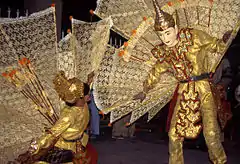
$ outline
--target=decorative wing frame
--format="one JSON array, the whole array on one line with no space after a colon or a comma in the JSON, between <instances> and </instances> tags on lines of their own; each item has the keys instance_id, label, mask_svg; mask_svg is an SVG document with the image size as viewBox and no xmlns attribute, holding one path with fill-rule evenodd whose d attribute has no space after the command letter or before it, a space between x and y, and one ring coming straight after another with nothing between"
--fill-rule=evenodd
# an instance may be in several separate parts
<instances>
[{"instance_id":1,"label":"decorative wing frame","mask_svg":"<svg viewBox=\"0 0 240 164\"><path fill-rule=\"evenodd\" d=\"M19 68L19 62L21 66L21 59L26 59L27 63L30 62L45 91L44 94L48 96L54 107L59 113L59 99L57 94L53 88L52 80L54 77L57 70L57 42L55 16L55 8L51 7L43 11L33 14L28 17L14 19L10 19L0 22L0 71L2 73L10 69L14 70ZM0 137L0 151L1 157L0 161L5 161L9 160L28 148L30 140L41 135L44 126L50 126L46 119L42 116L36 108L36 106L32 101L25 98L21 93L11 86L2 75L0 79L1 95L0 99L1 103L1 110L0 129L2 133Z\"/></svg>"},{"instance_id":2,"label":"decorative wing frame","mask_svg":"<svg viewBox=\"0 0 240 164\"><path fill-rule=\"evenodd\" d=\"M77 70L76 76L84 82L87 82L87 75L94 71L97 71L102 60L104 52L106 51L107 44L109 40L110 33L110 29L112 26L112 20L111 18L107 18L98 22L94 22L90 23L85 22L74 19L72 19L72 35L73 33L72 44L74 45L73 50L76 54L75 58L76 62L76 72Z\"/></svg>"}]
</instances>

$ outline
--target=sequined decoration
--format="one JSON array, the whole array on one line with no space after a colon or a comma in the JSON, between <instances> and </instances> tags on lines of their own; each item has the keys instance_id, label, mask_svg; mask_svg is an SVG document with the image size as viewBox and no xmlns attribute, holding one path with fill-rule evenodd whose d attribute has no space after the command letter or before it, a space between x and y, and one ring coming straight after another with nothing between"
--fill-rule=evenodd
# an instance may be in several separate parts
<instances>
[{"instance_id":1,"label":"sequined decoration","mask_svg":"<svg viewBox=\"0 0 240 164\"><path fill-rule=\"evenodd\" d=\"M182 96L180 100L180 110L179 110L177 115L178 119L176 125L176 133L181 137L192 139L196 138L201 131L202 127L202 125L201 124L197 124L201 119L200 107L201 101L200 101L198 92L195 91L195 84L194 82L190 82L189 84L188 82L188 89L183 91Z\"/></svg>"}]
</instances>

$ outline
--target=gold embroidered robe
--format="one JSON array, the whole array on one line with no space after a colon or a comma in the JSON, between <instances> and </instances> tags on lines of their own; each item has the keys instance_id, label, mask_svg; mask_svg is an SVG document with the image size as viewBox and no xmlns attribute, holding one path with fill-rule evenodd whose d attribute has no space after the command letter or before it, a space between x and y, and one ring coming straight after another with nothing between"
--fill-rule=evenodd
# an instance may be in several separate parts
<instances>
[{"instance_id":1,"label":"gold embroidered robe","mask_svg":"<svg viewBox=\"0 0 240 164\"><path fill-rule=\"evenodd\" d=\"M217 106L213 94L211 84L208 79L204 79L197 81L191 81L189 77L203 75L201 74L214 72L221 59L226 45L221 40L212 37L201 31L193 29L182 29L179 33L179 42L175 47L171 48L164 46L156 46L152 51L153 55L158 59L158 61L150 73L148 78L144 84L144 89L146 93L153 88L161 77L161 75L166 73L170 76L174 76L179 82L178 86L176 102L172 116L169 134L169 164L182 164L184 163L182 146L183 147L183 138L196 138L201 131L203 126L203 132L207 146L209 150L209 157L214 164L225 164L227 160L226 155L220 141L220 130L217 119ZM202 124L198 124L200 120L202 120ZM181 81L186 81L188 82L181 83Z\"/></svg>"},{"instance_id":2,"label":"gold embroidered robe","mask_svg":"<svg viewBox=\"0 0 240 164\"><path fill-rule=\"evenodd\" d=\"M87 104L83 107L75 107L77 106L69 107L67 106L62 109L59 120L56 123L49 131L50 131L50 133L46 133L38 140L36 145L37 149L34 153L34 155L38 153L40 149L45 148L47 148L52 145L57 138L59 138L54 146L62 149L69 150L76 152L76 142L67 142L70 140L75 140L79 138L81 138L81 142L83 146L86 146L88 142L88 136L84 131L86 130L89 120L89 112Z\"/></svg>"},{"instance_id":3,"label":"gold embroidered robe","mask_svg":"<svg viewBox=\"0 0 240 164\"><path fill-rule=\"evenodd\" d=\"M191 81L184 83L180 83L180 81L188 80L191 76L198 76L205 73L209 73L214 72L221 59L224 54L221 53L225 50L225 45L221 40L212 37L202 31L193 29L186 28L180 30L178 38L179 40L178 44L174 47L170 48L164 45L159 45L155 47L152 51L153 54L158 60L150 73L148 78L144 84L144 90L147 91L152 89L158 82L158 80L163 73L168 73L170 77L172 75L179 81L178 92L178 96L176 105L174 111L177 110L177 118L172 118L172 120L176 120L176 132L179 136L187 138L195 138L200 132L202 127L200 124L196 125L196 124L201 118L200 109L203 108L203 104L210 106L214 110L217 108L213 102L207 102L207 97L212 97L212 93L210 84L208 79L201 80L197 81Z\"/></svg>"}]
</instances>

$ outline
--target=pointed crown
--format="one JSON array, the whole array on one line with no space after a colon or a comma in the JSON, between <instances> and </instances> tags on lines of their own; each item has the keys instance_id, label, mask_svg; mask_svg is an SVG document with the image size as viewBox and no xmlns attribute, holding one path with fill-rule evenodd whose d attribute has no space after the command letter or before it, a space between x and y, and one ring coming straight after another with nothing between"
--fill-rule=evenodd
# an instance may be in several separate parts
<instances>
[{"instance_id":1,"label":"pointed crown","mask_svg":"<svg viewBox=\"0 0 240 164\"><path fill-rule=\"evenodd\" d=\"M54 85L55 85L55 89L59 95L60 98L64 101L70 103L75 103L79 98L83 98L84 96L84 83L82 82L78 79L74 77L75 78L67 79L68 78L64 75L66 74L62 71L60 71L56 76L53 81Z\"/></svg>"},{"instance_id":2,"label":"pointed crown","mask_svg":"<svg viewBox=\"0 0 240 164\"><path fill-rule=\"evenodd\" d=\"M153 5L155 9L156 15L154 27L156 31L163 31L171 27L174 27L175 26L175 22L173 17L169 13L162 11L157 1L158 0L151 0L153 1Z\"/></svg>"}]
</instances>

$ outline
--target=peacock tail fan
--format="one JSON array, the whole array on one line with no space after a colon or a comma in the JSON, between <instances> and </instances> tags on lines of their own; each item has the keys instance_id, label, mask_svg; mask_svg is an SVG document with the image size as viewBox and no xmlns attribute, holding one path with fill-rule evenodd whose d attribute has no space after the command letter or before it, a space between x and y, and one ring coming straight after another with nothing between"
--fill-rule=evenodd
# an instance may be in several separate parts
<instances>
[{"instance_id":1,"label":"peacock tail fan","mask_svg":"<svg viewBox=\"0 0 240 164\"><path fill-rule=\"evenodd\" d=\"M64 71L67 78L71 78L76 77L76 62L74 50L73 43L72 44L73 37L72 33L70 33L64 37L58 44L58 69Z\"/></svg>"},{"instance_id":2,"label":"peacock tail fan","mask_svg":"<svg viewBox=\"0 0 240 164\"><path fill-rule=\"evenodd\" d=\"M0 143L1 143L0 150L1 157L0 161L4 163L27 149L31 140L36 137L39 137L43 131L43 127L50 126L57 120L57 116L59 112L59 99L57 94L54 89L52 81L58 69L57 66L57 41L55 15L55 8L52 7L45 10L32 14L28 17L24 17L13 19L8 19L0 22L0 71L2 74L0 78L1 95L0 99L1 103L1 110L0 129L2 133ZM49 115L49 118L44 117Z\"/></svg>"},{"instance_id":3,"label":"peacock tail fan","mask_svg":"<svg viewBox=\"0 0 240 164\"><path fill-rule=\"evenodd\" d=\"M84 22L73 18L72 21L72 32L73 36L71 42L72 48L74 52L76 61L75 65L76 71L76 77L77 77L84 82L87 82L87 75L91 73L91 72L95 72L96 75L96 73L102 60L104 54L109 40L110 33L110 29L112 26L112 19L110 18L106 18L100 21L96 22Z\"/></svg>"}]
</instances>

